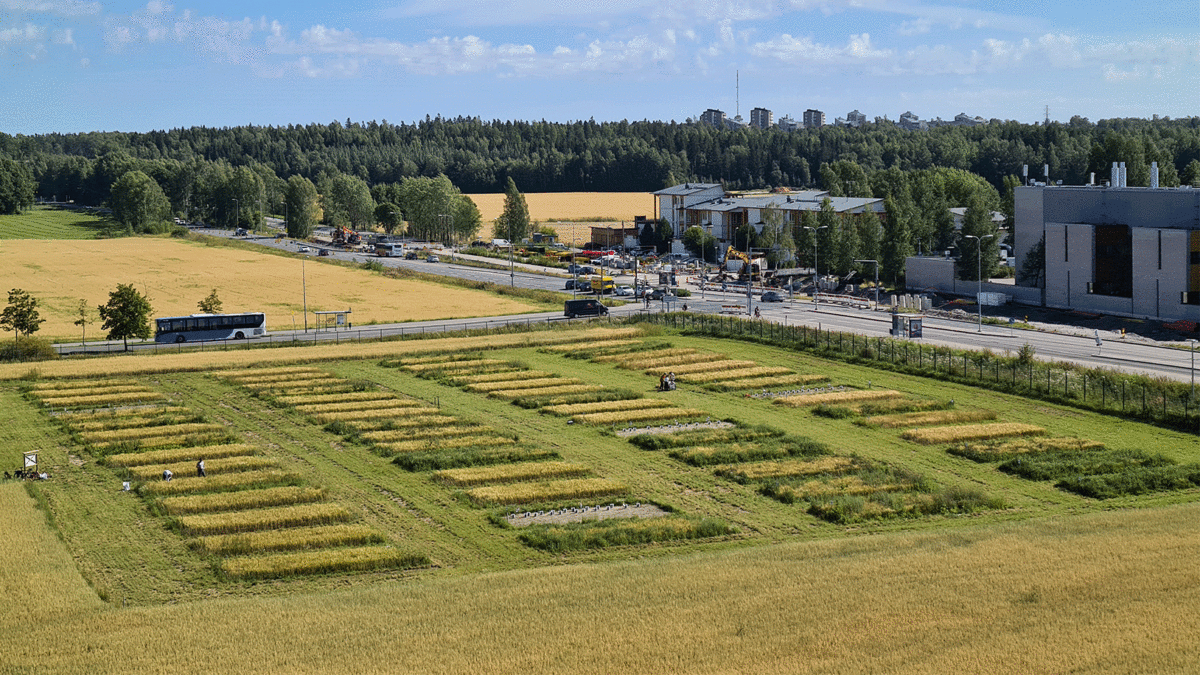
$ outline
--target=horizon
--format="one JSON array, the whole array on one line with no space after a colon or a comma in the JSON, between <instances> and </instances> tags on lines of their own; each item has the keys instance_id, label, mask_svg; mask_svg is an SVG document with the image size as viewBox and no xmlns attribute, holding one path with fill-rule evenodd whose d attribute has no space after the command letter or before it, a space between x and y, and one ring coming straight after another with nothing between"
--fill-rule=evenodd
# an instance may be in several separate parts
<instances>
[{"instance_id":1,"label":"horizon","mask_svg":"<svg viewBox=\"0 0 1200 675\"><path fill-rule=\"evenodd\" d=\"M449 6L426 0L379 2L346 11L312 3L211 1L202 11L157 0L134 2L0 0L0 51L10 83L0 101L0 131L14 136L100 132L142 133L193 127L281 127L340 121L418 123L427 117L567 123L584 120L685 122L712 108L746 119L756 106L799 120L807 108L824 111L828 123L857 109L870 120L914 112L921 120L952 119L957 113L1029 124L1046 120L1188 118L1200 109L1192 74L1200 58L1196 6L1175 0L1152 4L1116 3L1098 11L1091 4L936 0L900 6L881 0L783 0L766 3L624 0L602 6L545 6L524 0L468 1Z\"/></svg>"}]
</instances>

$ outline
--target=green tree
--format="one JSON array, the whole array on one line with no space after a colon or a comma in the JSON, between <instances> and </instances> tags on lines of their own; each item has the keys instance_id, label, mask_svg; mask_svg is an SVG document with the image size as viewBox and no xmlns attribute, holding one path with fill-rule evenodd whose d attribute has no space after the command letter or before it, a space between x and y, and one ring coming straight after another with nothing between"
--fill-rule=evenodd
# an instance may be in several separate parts
<instances>
[{"instance_id":1,"label":"green tree","mask_svg":"<svg viewBox=\"0 0 1200 675\"><path fill-rule=\"evenodd\" d=\"M464 200L468 201L445 175L440 175L435 178L421 176L406 179L400 184L401 199L399 203L408 222L408 235L418 239L432 240L444 238L448 230L460 237L470 237L478 230L481 219L472 201L469 208L463 205Z\"/></svg>"},{"instance_id":2,"label":"green tree","mask_svg":"<svg viewBox=\"0 0 1200 675\"><path fill-rule=\"evenodd\" d=\"M700 227L694 226L685 231L681 239L685 247L696 257L708 262L716 262L716 249L717 241L715 237Z\"/></svg>"},{"instance_id":3,"label":"green tree","mask_svg":"<svg viewBox=\"0 0 1200 675\"><path fill-rule=\"evenodd\" d=\"M22 289L11 289L8 295L8 304L0 315L0 328L14 331L16 341L23 334L28 336L37 331L43 321L37 309L38 301Z\"/></svg>"},{"instance_id":4,"label":"green tree","mask_svg":"<svg viewBox=\"0 0 1200 675\"><path fill-rule=\"evenodd\" d=\"M232 169L220 194L227 214L235 220L234 227L255 230L260 229L262 222L262 208L266 195L262 177L249 167L242 166Z\"/></svg>"},{"instance_id":5,"label":"green tree","mask_svg":"<svg viewBox=\"0 0 1200 675\"><path fill-rule=\"evenodd\" d=\"M344 174L337 174L322 184L322 202L326 223L338 227L350 227L356 229L364 229L370 225L375 216L375 204L367 184L360 178Z\"/></svg>"},{"instance_id":6,"label":"green tree","mask_svg":"<svg viewBox=\"0 0 1200 675\"><path fill-rule=\"evenodd\" d=\"M131 284L119 284L115 290L111 292L107 303L98 307L99 315L102 321L102 327L108 331L107 339L123 339L126 352L128 350L128 338L133 337L144 339L149 338L151 333L149 317L152 309L148 298L142 294Z\"/></svg>"},{"instance_id":7,"label":"green tree","mask_svg":"<svg viewBox=\"0 0 1200 675\"><path fill-rule=\"evenodd\" d=\"M170 203L159 185L145 173L136 170L125 173L111 186L110 201L114 217L130 231L139 232L163 232L170 215Z\"/></svg>"},{"instance_id":8,"label":"green tree","mask_svg":"<svg viewBox=\"0 0 1200 675\"><path fill-rule=\"evenodd\" d=\"M30 169L22 163L6 158L0 158L0 214L18 214L33 205L37 185Z\"/></svg>"},{"instance_id":9,"label":"green tree","mask_svg":"<svg viewBox=\"0 0 1200 675\"><path fill-rule=\"evenodd\" d=\"M671 248L674 237L674 231L672 226L665 218L660 218L656 221L655 230L655 244L657 253L661 255L669 252Z\"/></svg>"},{"instance_id":10,"label":"green tree","mask_svg":"<svg viewBox=\"0 0 1200 675\"><path fill-rule=\"evenodd\" d=\"M376 205L374 213L375 221L381 225L386 233L390 235L394 233L403 226L402 212L398 205L388 202L381 202Z\"/></svg>"},{"instance_id":11,"label":"green tree","mask_svg":"<svg viewBox=\"0 0 1200 675\"><path fill-rule=\"evenodd\" d=\"M212 314L220 314L223 304L218 295L217 289L213 288L207 297L198 302L198 307L201 313Z\"/></svg>"},{"instance_id":12,"label":"green tree","mask_svg":"<svg viewBox=\"0 0 1200 675\"><path fill-rule=\"evenodd\" d=\"M796 256L796 246L795 241L788 229L783 211L777 207L771 206L761 210L763 228L759 238L760 247L767 249L767 258L769 265L773 268L777 268L785 262L794 260Z\"/></svg>"},{"instance_id":13,"label":"green tree","mask_svg":"<svg viewBox=\"0 0 1200 675\"><path fill-rule=\"evenodd\" d=\"M322 213L319 194L315 186L309 179L299 176L292 176L288 179L285 191L286 214L287 220L287 233L289 237L300 239L307 239L311 236L315 224L322 219Z\"/></svg>"},{"instance_id":14,"label":"green tree","mask_svg":"<svg viewBox=\"0 0 1200 675\"><path fill-rule=\"evenodd\" d=\"M1015 221L1015 188L1020 186L1020 179L1014 175L1006 175L1003 180L1003 189L1001 211L1005 216L1005 222L1004 227L1012 233Z\"/></svg>"},{"instance_id":15,"label":"green tree","mask_svg":"<svg viewBox=\"0 0 1200 675\"><path fill-rule=\"evenodd\" d=\"M998 259L999 241L999 233L992 219L991 211L982 198L975 196L968 205L964 216L959 249L960 253L959 266L960 278L964 280L973 280L990 277ZM978 239L966 239L969 234Z\"/></svg>"},{"instance_id":16,"label":"green tree","mask_svg":"<svg viewBox=\"0 0 1200 675\"><path fill-rule=\"evenodd\" d=\"M1192 159L1184 169L1181 175L1181 184L1196 187L1200 187L1200 159Z\"/></svg>"},{"instance_id":17,"label":"green tree","mask_svg":"<svg viewBox=\"0 0 1200 675\"><path fill-rule=\"evenodd\" d=\"M453 217L453 234L460 241L471 241L482 226L482 216L475 202L465 195L458 194L452 201L453 207L452 213Z\"/></svg>"},{"instance_id":18,"label":"green tree","mask_svg":"<svg viewBox=\"0 0 1200 675\"><path fill-rule=\"evenodd\" d=\"M1017 275L1017 283L1026 286L1043 287L1044 283L1045 263L1045 240L1044 236L1026 252L1020 269Z\"/></svg>"},{"instance_id":19,"label":"green tree","mask_svg":"<svg viewBox=\"0 0 1200 675\"><path fill-rule=\"evenodd\" d=\"M514 180L510 176L506 182L504 206L502 213L498 219L496 231L503 232L505 237L514 244L528 236L530 225L528 208L524 197L519 191Z\"/></svg>"},{"instance_id":20,"label":"green tree","mask_svg":"<svg viewBox=\"0 0 1200 675\"><path fill-rule=\"evenodd\" d=\"M869 208L864 213L855 217L855 224L859 244L857 258L879 261L881 254L881 243L883 234L879 217L875 211ZM870 265L860 265L860 270L874 272Z\"/></svg>"},{"instance_id":21,"label":"green tree","mask_svg":"<svg viewBox=\"0 0 1200 675\"><path fill-rule=\"evenodd\" d=\"M880 273L882 279L889 279L898 286L900 278L905 274L905 259L913 253L906 211L898 206L895 200L890 197L885 198L885 210L886 218L883 226L884 232L881 248Z\"/></svg>"},{"instance_id":22,"label":"green tree","mask_svg":"<svg viewBox=\"0 0 1200 675\"><path fill-rule=\"evenodd\" d=\"M88 304L86 300L81 298L77 307L77 319L73 322L75 326L80 326L82 330L82 336L81 343L86 345L86 326L94 321L90 317L88 309Z\"/></svg>"}]
</instances>

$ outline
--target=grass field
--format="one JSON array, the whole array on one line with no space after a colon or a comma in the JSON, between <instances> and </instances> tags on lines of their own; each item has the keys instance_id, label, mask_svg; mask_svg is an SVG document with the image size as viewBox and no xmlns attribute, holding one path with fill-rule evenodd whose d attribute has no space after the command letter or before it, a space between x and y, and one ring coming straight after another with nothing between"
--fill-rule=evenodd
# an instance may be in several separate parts
<instances>
[{"instance_id":1,"label":"grass field","mask_svg":"<svg viewBox=\"0 0 1200 675\"><path fill-rule=\"evenodd\" d=\"M74 324L80 299L86 300L95 323L87 327L89 340L102 336L95 307L104 303L118 284L132 284L150 297L154 316L176 316L197 313L197 303L215 287L226 311L265 311L269 328L278 330L304 326L305 294L309 311L352 309L351 322L359 326L372 323L508 314L546 309L534 303L425 281L390 279L373 272L319 263L309 265L298 259L168 238L141 237L90 241L13 240L0 245L0 268L6 270L5 283L12 288L22 288L38 299L41 317L45 319L38 336L79 340L81 333Z\"/></svg>"},{"instance_id":2,"label":"grass field","mask_svg":"<svg viewBox=\"0 0 1200 675\"><path fill-rule=\"evenodd\" d=\"M635 216L653 217L653 197L649 192L607 193L568 192L564 193L524 193L531 220L542 222L559 229L560 224L554 221L588 219L593 220L632 221ZM502 214L505 194L468 194L480 210L484 227L483 236L490 237L491 223ZM589 241L591 223L578 223L575 227L581 227L582 241ZM570 237L560 228L560 240L569 243ZM573 224L561 223L562 227L569 233Z\"/></svg>"},{"instance_id":3,"label":"grass field","mask_svg":"<svg viewBox=\"0 0 1200 675\"><path fill-rule=\"evenodd\" d=\"M90 214L83 210L72 210L43 206L37 206L19 215L0 215L0 240L28 239L55 240L95 239L100 236L110 236L121 233L123 228L111 220Z\"/></svg>"},{"instance_id":4,"label":"grass field","mask_svg":"<svg viewBox=\"0 0 1200 675\"><path fill-rule=\"evenodd\" d=\"M1200 567L1200 487L1094 499L949 453L947 445L907 442L901 430L822 416L808 406L782 406L685 382L664 397L680 408L738 421L736 432L678 434L684 445L638 445L605 431L383 364L450 349L479 354L474 337L261 352L262 373L282 373L281 364L306 365L304 352L329 375L431 403L458 424L479 424L559 454L547 460L452 471L408 470L300 414L207 370L254 371L245 351L52 363L54 369L100 369L108 378L135 379L278 458L305 483L264 487L257 503L326 497L355 516L296 508L277 519L301 524L292 536L259 534L250 542L279 554L225 558L223 574L144 499L120 491L119 470L102 465L23 393L31 382L0 379L0 424L9 431L0 466L16 467L23 451L37 449L52 480L28 485L43 511L15 483L0 484L7 536L0 538L0 588L0 662L13 672L97 673L204 672L751 672L818 673L1187 672L1200 657ZM1042 402L816 358L763 345L660 333L655 340L761 364L784 364L801 373L821 373L849 392L867 386L914 400L954 400L957 410L995 410L999 423L1037 425L1051 438L1101 438L1109 449L1141 451L1183 464L1200 462L1195 436ZM506 509L553 510L615 501L665 504L677 517L715 519L737 530L716 538L549 553L523 545L518 530L496 523ZM534 335L496 335L483 355L613 389L650 394L654 383L641 372L540 351ZM843 475L862 516L848 525L762 492L763 481L824 481L831 486ZM870 492L882 492L892 507L973 489L1003 501L999 506L930 516L889 511ZM257 498L235 493L193 494L182 477L159 497L171 508L219 513ZM225 516L188 519L209 551L238 551L243 520ZM702 438L733 459L726 464L680 461ZM630 335L596 330L543 334L583 345ZM825 450L770 454L804 437ZM310 542L338 542L337 556L296 549ZM280 568L306 573L265 583L255 577ZM55 635L53 642L23 639L30 632ZM429 563L404 557L409 550L427 555ZM382 562L407 569L371 569Z\"/></svg>"}]
</instances>

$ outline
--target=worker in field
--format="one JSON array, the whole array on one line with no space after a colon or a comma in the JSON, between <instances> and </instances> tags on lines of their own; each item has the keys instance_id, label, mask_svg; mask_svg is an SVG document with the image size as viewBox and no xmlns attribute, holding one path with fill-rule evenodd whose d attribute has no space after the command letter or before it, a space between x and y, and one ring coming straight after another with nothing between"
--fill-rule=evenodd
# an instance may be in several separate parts
<instances>
[{"instance_id":1,"label":"worker in field","mask_svg":"<svg viewBox=\"0 0 1200 675\"><path fill-rule=\"evenodd\" d=\"M202 457L196 464L197 472L197 477L206 477L205 463Z\"/></svg>"},{"instance_id":2,"label":"worker in field","mask_svg":"<svg viewBox=\"0 0 1200 675\"><path fill-rule=\"evenodd\" d=\"M164 469L162 476L164 482L170 482L173 477L173 472L169 469Z\"/></svg>"}]
</instances>

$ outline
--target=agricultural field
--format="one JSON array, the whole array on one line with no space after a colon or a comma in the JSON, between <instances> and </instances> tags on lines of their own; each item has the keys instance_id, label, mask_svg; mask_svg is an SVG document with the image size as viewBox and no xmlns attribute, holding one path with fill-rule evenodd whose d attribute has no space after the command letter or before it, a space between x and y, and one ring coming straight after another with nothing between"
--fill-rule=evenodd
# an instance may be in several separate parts
<instances>
[{"instance_id":1,"label":"agricultural field","mask_svg":"<svg viewBox=\"0 0 1200 675\"><path fill-rule=\"evenodd\" d=\"M95 322L87 330L89 340L101 335L95 309L119 283L132 284L149 296L155 316L179 316L197 312L197 303L216 287L226 312L265 311L269 329L280 330L304 326L305 294L309 311L352 309L351 321L357 325L519 313L546 309L537 303L424 281L388 278L374 272L321 263L308 265L295 258L171 238L139 237L90 241L12 240L0 245L0 267L6 270L5 282L12 288L22 288L38 299L43 323L38 335L54 339L78 340L82 334L76 325L80 298L87 302Z\"/></svg>"},{"instance_id":2,"label":"agricultural field","mask_svg":"<svg viewBox=\"0 0 1200 675\"><path fill-rule=\"evenodd\" d=\"M84 210L71 210L39 205L19 215L0 215L0 240L34 239L39 240L67 240L96 239L103 236L118 236L123 233L123 227L108 218L90 214Z\"/></svg>"},{"instance_id":3,"label":"agricultural field","mask_svg":"<svg viewBox=\"0 0 1200 675\"><path fill-rule=\"evenodd\" d=\"M312 348L122 357L95 373L92 361L50 363L41 373L0 368L0 423L11 431L0 462L14 468L24 450L39 450L49 481L0 484L11 536L0 539L3 585L16 590L0 599L1 652L17 669L59 672L370 671L384 658L393 671L530 673L569 666L573 672L840 672L866 670L901 673L1051 671L1069 666L1077 672L1186 672L1199 656L1200 573L1192 562L1200 551L1200 449L1191 435L1057 405L820 358L757 344L616 327ZM774 377L792 379L764 391L713 386ZM21 642L17 627L62 635L52 646ZM661 369L680 371L676 391L655 391ZM144 647L148 642L180 645L166 656ZM203 452L210 475L194 476L195 456ZM22 550L45 573L37 578L21 563Z\"/></svg>"},{"instance_id":4,"label":"agricultural field","mask_svg":"<svg viewBox=\"0 0 1200 675\"><path fill-rule=\"evenodd\" d=\"M635 216L653 217L653 197L649 192L611 193L568 192L564 193L524 193L531 220L547 224L557 229L563 227L569 234L572 223L560 223L555 221L587 220L592 221L632 221ZM490 237L490 224L502 214L505 197L503 193L493 194L467 194L480 210L484 226L483 237ZM582 222L574 225L583 227L581 242L590 239L590 227L593 222ZM559 230L560 241L569 242L570 238L563 230Z\"/></svg>"}]
</instances>

